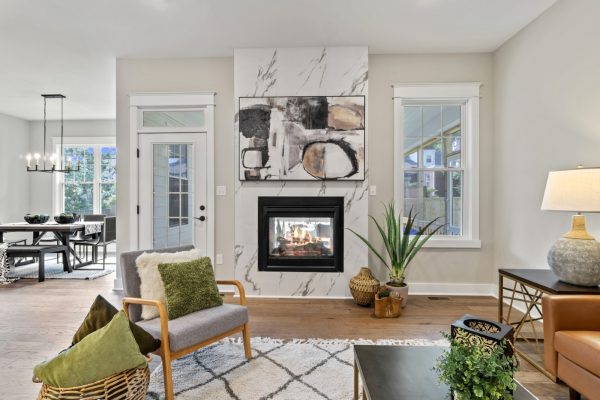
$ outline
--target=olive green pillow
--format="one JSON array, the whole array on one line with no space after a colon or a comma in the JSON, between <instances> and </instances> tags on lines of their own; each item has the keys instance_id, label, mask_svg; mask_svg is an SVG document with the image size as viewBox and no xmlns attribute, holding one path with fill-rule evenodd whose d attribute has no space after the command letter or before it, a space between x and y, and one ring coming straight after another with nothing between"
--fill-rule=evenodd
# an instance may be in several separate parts
<instances>
[{"instance_id":1,"label":"olive green pillow","mask_svg":"<svg viewBox=\"0 0 600 400\"><path fill-rule=\"evenodd\" d=\"M78 329L73 338L72 343L74 345L81 341L84 337L108 324L119 311L113 305L100 295L98 295L81 325ZM134 323L130 321L130 329L139 347L142 354L148 354L153 352L160 347L160 340L155 338L149 333Z\"/></svg>"},{"instance_id":2,"label":"olive green pillow","mask_svg":"<svg viewBox=\"0 0 600 400\"><path fill-rule=\"evenodd\" d=\"M145 357L140 353L139 348L129 327L129 321L124 312L120 310L107 325L85 337L77 344L48 361L37 365L34 369L34 375L44 383L54 387L66 388L90 384L120 372L134 368L140 368L146 366L147 362Z\"/></svg>"},{"instance_id":3,"label":"olive green pillow","mask_svg":"<svg viewBox=\"0 0 600 400\"><path fill-rule=\"evenodd\" d=\"M223 301L220 295L215 279L210 259L207 256L199 259L187 262L169 263L159 264L158 269L162 279L165 289L169 319L175 319L194 312L213 307L222 305Z\"/></svg>"}]
</instances>

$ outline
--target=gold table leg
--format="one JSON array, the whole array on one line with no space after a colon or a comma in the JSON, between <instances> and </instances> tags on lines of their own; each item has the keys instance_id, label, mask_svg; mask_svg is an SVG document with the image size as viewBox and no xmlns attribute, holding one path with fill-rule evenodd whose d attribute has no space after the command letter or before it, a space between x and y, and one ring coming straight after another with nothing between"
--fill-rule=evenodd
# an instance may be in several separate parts
<instances>
[{"instance_id":1,"label":"gold table leg","mask_svg":"<svg viewBox=\"0 0 600 400\"><path fill-rule=\"evenodd\" d=\"M358 400L358 367L355 359L354 364L354 394L353 398L354 400Z\"/></svg>"},{"instance_id":2,"label":"gold table leg","mask_svg":"<svg viewBox=\"0 0 600 400\"><path fill-rule=\"evenodd\" d=\"M541 305L541 299L544 292L536 288L530 287L525 283L511 277L509 279L514 281L514 287L504 287L504 277L500 274L499 283L499 294L498 317L499 322L513 326L514 330L515 351L521 357L554 382L558 380L551 374L539 363L520 349L518 347L517 341L523 341L527 343L535 343L535 354L543 360L544 356L540 343L543 343L543 331L538 334L538 330L534 327L536 322L543 320ZM524 314L521 318L517 317L515 321L512 321L511 316L513 309L518 311L515 306L515 301L519 301L523 303L526 309ZM522 328L528 323L532 325L533 337L529 337L522 332ZM504 299L510 300L507 306L507 318L504 317ZM535 309L541 316L535 317L531 314ZM504 295L506 290L509 295Z\"/></svg>"}]
</instances>

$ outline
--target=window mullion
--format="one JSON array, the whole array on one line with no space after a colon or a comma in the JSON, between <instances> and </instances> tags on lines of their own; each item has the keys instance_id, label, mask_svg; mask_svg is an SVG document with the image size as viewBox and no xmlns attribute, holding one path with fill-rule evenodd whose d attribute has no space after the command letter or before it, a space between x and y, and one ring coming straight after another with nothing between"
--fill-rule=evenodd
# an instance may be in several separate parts
<instances>
[{"instance_id":1,"label":"window mullion","mask_svg":"<svg viewBox=\"0 0 600 400\"><path fill-rule=\"evenodd\" d=\"M93 187L92 191L93 195L93 214L101 214L100 205L100 184L101 166L100 145L96 145L93 147L94 151L94 166Z\"/></svg>"}]
</instances>

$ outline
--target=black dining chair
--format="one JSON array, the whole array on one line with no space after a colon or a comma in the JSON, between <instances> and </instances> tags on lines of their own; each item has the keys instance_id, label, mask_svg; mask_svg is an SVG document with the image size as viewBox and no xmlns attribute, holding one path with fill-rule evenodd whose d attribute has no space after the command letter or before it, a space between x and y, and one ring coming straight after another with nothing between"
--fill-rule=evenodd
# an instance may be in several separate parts
<instances>
[{"instance_id":1,"label":"black dining chair","mask_svg":"<svg viewBox=\"0 0 600 400\"><path fill-rule=\"evenodd\" d=\"M105 268L107 253L107 246L115 242L116 240L116 217L112 216L99 215L95 214L91 214L89 215L84 215L83 218L84 222L103 222L101 230L98 234L85 236L73 239L72 241L76 250L79 246L80 251L85 248L86 259L88 255L88 249L92 249L92 258L96 264L98 257L98 249L102 247L102 270L106 269Z\"/></svg>"}]
</instances>

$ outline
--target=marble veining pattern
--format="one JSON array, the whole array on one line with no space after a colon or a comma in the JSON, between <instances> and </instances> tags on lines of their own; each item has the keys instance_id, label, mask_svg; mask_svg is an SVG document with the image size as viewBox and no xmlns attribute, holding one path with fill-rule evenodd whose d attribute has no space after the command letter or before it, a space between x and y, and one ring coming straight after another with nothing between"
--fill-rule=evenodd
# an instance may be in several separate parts
<instances>
[{"instance_id":1,"label":"marble veining pattern","mask_svg":"<svg viewBox=\"0 0 600 400\"><path fill-rule=\"evenodd\" d=\"M299 182L240 181L237 175L235 183L235 264L232 272L234 277L242 281L249 295L286 296L349 297L348 281L368 262L367 248L355 236L346 230L344 234L344 273L261 272L257 271L257 202L259 196L345 196L344 212L345 226L366 235L368 230L368 159L365 164L365 180L356 182L331 181ZM236 111L234 132L236 149L234 154L238 157L239 151L237 139L239 96L285 96L294 95L309 96L368 95L368 50L364 47L311 47L306 48L280 48L236 49L234 55L234 87ZM367 122L365 154L368 146L368 119ZM236 174L240 171L236 166ZM368 96L366 106L368 111Z\"/></svg>"}]
</instances>

